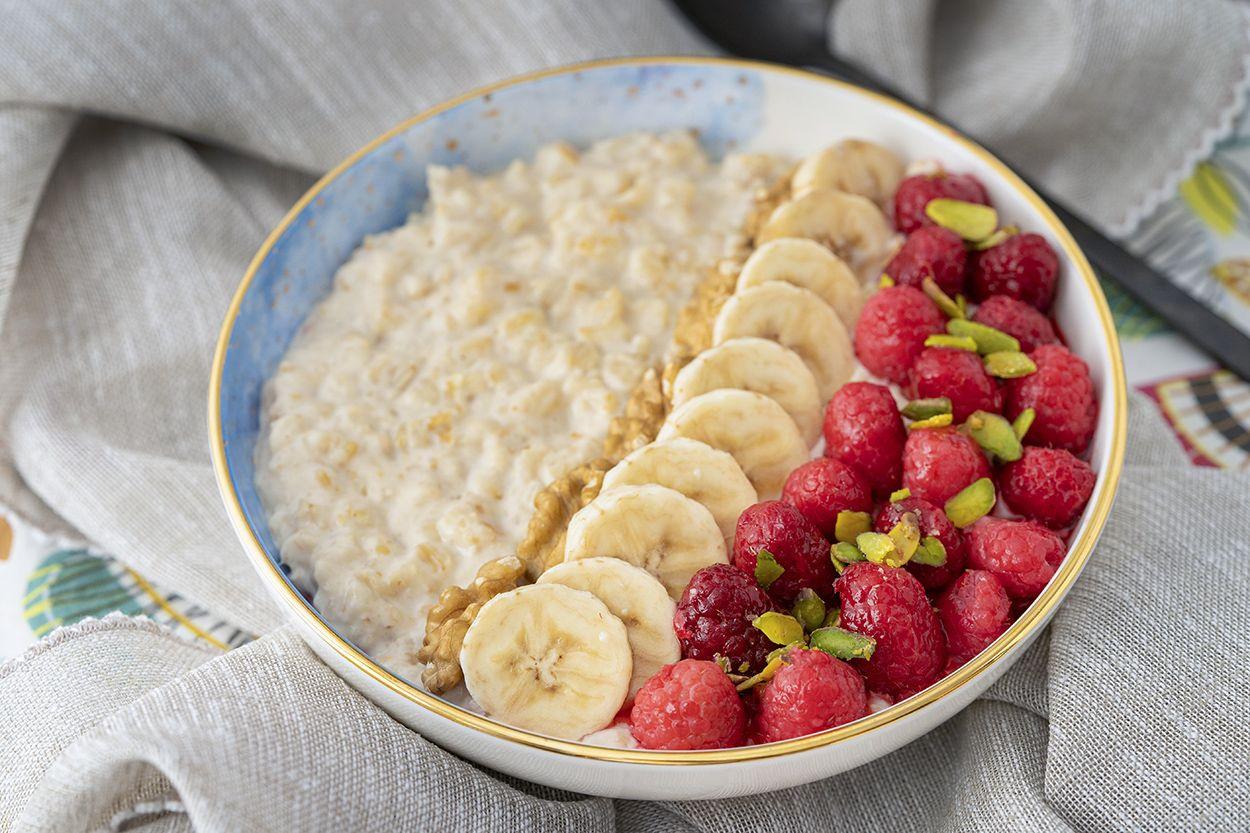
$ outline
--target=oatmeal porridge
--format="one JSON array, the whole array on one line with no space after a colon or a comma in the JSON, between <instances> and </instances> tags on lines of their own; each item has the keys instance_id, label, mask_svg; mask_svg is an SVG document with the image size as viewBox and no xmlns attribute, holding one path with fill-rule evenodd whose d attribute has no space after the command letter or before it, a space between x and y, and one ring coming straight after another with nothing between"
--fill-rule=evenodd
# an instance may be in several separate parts
<instances>
[{"instance_id":1,"label":"oatmeal porridge","mask_svg":"<svg viewBox=\"0 0 1250 833\"><path fill-rule=\"evenodd\" d=\"M515 553L541 487L599 454L608 428L645 370L659 364L669 343L678 312L710 264L745 254L743 227L757 194L785 172L783 160L744 153L713 162L687 132L660 136L637 134L602 141L582 151L555 143L495 174L480 176L459 168L430 168L428 204L401 227L367 239L336 275L333 290L308 317L264 393L256 480L284 561L329 621L382 663L414 678L425 613L443 586L468 583L480 563Z\"/></svg>"}]
</instances>

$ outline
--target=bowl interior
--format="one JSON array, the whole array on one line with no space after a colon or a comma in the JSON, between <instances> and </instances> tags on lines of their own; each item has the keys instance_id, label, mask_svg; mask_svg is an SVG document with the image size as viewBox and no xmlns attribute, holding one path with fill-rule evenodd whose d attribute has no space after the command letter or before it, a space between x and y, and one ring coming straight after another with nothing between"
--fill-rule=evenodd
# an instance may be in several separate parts
<instances>
[{"instance_id":1,"label":"bowl interior","mask_svg":"<svg viewBox=\"0 0 1250 833\"><path fill-rule=\"evenodd\" d=\"M906 159L936 159L952 169L975 173L986 185L1004 220L1049 237L1063 261L1055 314L1072 349L1089 363L1102 405L1090 460L1100 475L1094 496L1072 542L1087 555L1110 503L1122 445L1124 396L1119 354L1105 301L1075 244L1044 207L1003 165L942 127L884 99L804 73L737 62L657 59L603 64L548 73L455 100L384 135L330 173L299 202L258 253L223 332L224 347L215 366L217 399L210 404L221 436L210 438L225 469L219 473L231 512L251 532L273 565L282 566L253 482L253 458L258 434L260 393L310 309L330 290L335 272L366 236L398 226L426 200L425 169L428 164L465 165L476 171L493 171L549 142L563 140L579 145L626 132L695 129L707 150L718 156L732 150L760 150L799 157L846 137L868 138L886 145ZM1069 586L1082 564L1076 563L1065 580Z\"/></svg>"}]
</instances>

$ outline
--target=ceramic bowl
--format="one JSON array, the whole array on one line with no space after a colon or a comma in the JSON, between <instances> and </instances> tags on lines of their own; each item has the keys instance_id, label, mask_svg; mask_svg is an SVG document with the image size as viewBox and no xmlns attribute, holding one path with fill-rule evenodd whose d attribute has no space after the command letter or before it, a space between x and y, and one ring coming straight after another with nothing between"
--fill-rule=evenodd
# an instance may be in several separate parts
<instances>
[{"instance_id":1,"label":"ceramic bowl","mask_svg":"<svg viewBox=\"0 0 1250 833\"><path fill-rule=\"evenodd\" d=\"M210 396L210 436L214 466L227 511L265 586L315 652L346 681L399 720L447 749L493 769L559 788L607 796L652 799L710 798L767 791L836 774L895 750L956 714L1004 672L1045 626L1089 559L1113 501L1125 443L1125 382L1111 315L1092 271L1069 234L1038 197L998 160L935 121L886 98L814 74L765 64L715 59L648 58L605 61L536 73L472 92L415 116L362 148L319 181L290 211L257 252L227 313L213 366ZM286 577L252 479L260 392L308 311L330 290L333 275L365 236L397 226L426 199L425 169L430 162L490 172L554 139L583 144L629 131L659 131L694 127L708 151L762 150L800 157L849 136L882 142L906 159L936 158L951 169L978 175L1005 219L1047 236L1063 261L1055 314L1073 350L1089 364L1101 405L1091 456L1098 478L1093 497L1072 539L1070 553L1049 586L1002 637L954 674L897 705L831 731L775 744L702 752L663 752L595 747L529 733L464 710L391 673L334 631Z\"/></svg>"}]
</instances>

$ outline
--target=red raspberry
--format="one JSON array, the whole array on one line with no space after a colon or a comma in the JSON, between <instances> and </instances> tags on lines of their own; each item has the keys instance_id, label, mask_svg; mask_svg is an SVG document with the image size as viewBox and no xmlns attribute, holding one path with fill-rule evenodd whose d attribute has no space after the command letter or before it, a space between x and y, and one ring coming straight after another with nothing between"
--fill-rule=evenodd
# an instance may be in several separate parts
<instances>
[{"instance_id":1,"label":"red raspberry","mask_svg":"<svg viewBox=\"0 0 1250 833\"><path fill-rule=\"evenodd\" d=\"M1000 494L1008 507L1019 514L1053 528L1063 528L1073 523L1084 508L1093 492L1095 475L1090 466L1066 450L1030 446L1025 448L1021 458L1004 466L999 475Z\"/></svg>"},{"instance_id":2,"label":"red raspberry","mask_svg":"<svg viewBox=\"0 0 1250 833\"><path fill-rule=\"evenodd\" d=\"M737 523L734 545L734 562L737 568L754 577L757 553L762 549L768 550L785 572L771 584L767 591L772 597L786 604L792 602L802 588L811 588L823 599L832 599L832 587L836 576L830 555L830 546L817 528L793 505L779 500L757 503L743 511Z\"/></svg>"},{"instance_id":3,"label":"red raspberry","mask_svg":"<svg viewBox=\"0 0 1250 833\"><path fill-rule=\"evenodd\" d=\"M896 489L901 480L903 447L906 440L906 432L893 395L887 387L865 382L854 382L845 385L835 393L828 404L824 417L823 432L826 443L825 455L837 459L854 467L878 496L884 496Z\"/></svg>"},{"instance_id":4,"label":"red raspberry","mask_svg":"<svg viewBox=\"0 0 1250 833\"><path fill-rule=\"evenodd\" d=\"M1001 243L977 254L972 263L971 287L974 298L983 299L995 295L1006 295L1030 304L1044 312L1050 307L1055 291L1059 262L1058 256L1044 238L1037 234L1026 233L1011 236Z\"/></svg>"},{"instance_id":5,"label":"red raspberry","mask_svg":"<svg viewBox=\"0 0 1250 833\"><path fill-rule=\"evenodd\" d=\"M968 550L968 566L973 569L987 570L996 576L1012 599L1031 600L1038 595L1052 576L1065 555L1065 544L1054 532L1033 522L984 517L964 531Z\"/></svg>"},{"instance_id":6,"label":"red raspberry","mask_svg":"<svg viewBox=\"0 0 1250 833\"><path fill-rule=\"evenodd\" d=\"M833 539L838 513L845 510L856 511L871 511L873 506L871 489L862 476L851 466L841 460L830 457L822 457L809 461L796 469L788 476L782 491L782 499L797 507L820 531L827 538Z\"/></svg>"},{"instance_id":7,"label":"red raspberry","mask_svg":"<svg viewBox=\"0 0 1250 833\"><path fill-rule=\"evenodd\" d=\"M895 286L879 289L866 302L855 326L854 345L857 358L872 373L898 384L905 382L908 368L924 348L924 341L929 335L945 332L945 318L932 301L919 290L909 286Z\"/></svg>"},{"instance_id":8,"label":"red raspberry","mask_svg":"<svg viewBox=\"0 0 1250 833\"><path fill-rule=\"evenodd\" d=\"M878 644L870 661L854 660L855 665L864 672L869 688L902 699L933 683L945 669L946 651L940 624L919 581L907 571L865 561L850 564L837 582L836 589L842 598L841 627L874 638Z\"/></svg>"},{"instance_id":9,"label":"red raspberry","mask_svg":"<svg viewBox=\"0 0 1250 833\"><path fill-rule=\"evenodd\" d=\"M932 225L919 228L911 233L884 270L897 284L920 288L925 277L932 277L942 290L952 296L963 292L968 255L963 240L956 233L939 226Z\"/></svg>"},{"instance_id":10,"label":"red raspberry","mask_svg":"<svg viewBox=\"0 0 1250 833\"><path fill-rule=\"evenodd\" d=\"M947 559L945 566L934 566L910 563L905 567L927 590L937 590L946 586L963 570L966 559L966 547L961 534L946 516L943 510L926 500L910 497L901 501L885 504L877 514L874 525L877 532L886 533L896 525L905 513L913 513L917 516L922 538L930 536L938 539L946 549Z\"/></svg>"},{"instance_id":11,"label":"red raspberry","mask_svg":"<svg viewBox=\"0 0 1250 833\"><path fill-rule=\"evenodd\" d=\"M910 490L912 496L922 498L938 506L944 506L947 500L978 479L990 476L991 470L985 455L975 441L953 428L914 429L909 435L903 452L903 486Z\"/></svg>"},{"instance_id":12,"label":"red raspberry","mask_svg":"<svg viewBox=\"0 0 1250 833\"><path fill-rule=\"evenodd\" d=\"M997 412L1001 410L1001 397L998 385L988 374L980 357L975 353L967 350L947 348L926 348L918 356L909 371L910 390L915 398L946 397L951 399L954 422L961 423L973 412L979 410Z\"/></svg>"},{"instance_id":13,"label":"red raspberry","mask_svg":"<svg viewBox=\"0 0 1250 833\"><path fill-rule=\"evenodd\" d=\"M867 698L863 677L850 665L819 650L796 649L790 651L786 662L759 695L753 730L754 739L759 743L775 742L826 730L852 721L867 715Z\"/></svg>"},{"instance_id":14,"label":"red raspberry","mask_svg":"<svg viewBox=\"0 0 1250 833\"><path fill-rule=\"evenodd\" d=\"M665 666L643 685L636 695L631 715L631 732L642 747L649 749L684 750L711 749L743 745L746 740L746 716L744 707L732 681L716 663L691 659L684 660Z\"/></svg>"},{"instance_id":15,"label":"red raspberry","mask_svg":"<svg viewBox=\"0 0 1250 833\"><path fill-rule=\"evenodd\" d=\"M761 670L768 655L776 646L751 622L761 614L778 608L752 577L730 564L713 564L696 572L678 602L673 622L674 630L681 644L683 657L704 660L714 660L718 654L728 659L732 670L739 674Z\"/></svg>"},{"instance_id":16,"label":"red raspberry","mask_svg":"<svg viewBox=\"0 0 1250 833\"><path fill-rule=\"evenodd\" d=\"M990 201L984 186L974 177L968 174L953 174L944 172L914 175L904 178L897 188L894 198L894 224L899 231L908 234L923 226L933 225L933 221L925 214L925 208L932 199L947 198L988 205Z\"/></svg>"},{"instance_id":17,"label":"red raspberry","mask_svg":"<svg viewBox=\"0 0 1250 833\"><path fill-rule=\"evenodd\" d=\"M1085 451L1094 433L1098 409L1093 383L1086 363L1062 346L1057 344L1040 346L1029 354L1038 370L1027 376L1008 380L1005 386L1006 402L1005 416L1013 420L1026 408L1034 408L1035 418L1025 438L1025 442L1034 445L1063 448L1079 455Z\"/></svg>"},{"instance_id":18,"label":"red raspberry","mask_svg":"<svg viewBox=\"0 0 1250 833\"><path fill-rule=\"evenodd\" d=\"M972 317L974 321L992 327L1016 338L1023 352L1030 352L1040 345L1058 343L1059 339L1050 320L1031 305L1006 295L993 295L983 301L977 308Z\"/></svg>"},{"instance_id":19,"label":"red raspberry","mask_svg":"<svg viewBox=\"0 0 1250 833\"><path fill-rule=\"evenodd\" d=\"M938 613L945 631L951 664L962 665L986 647L1006 630L1011 620L1009 598L1002 584L992 573L982 570L968 570L957 578L938 600Z\"/></svg>"}]
</instances>

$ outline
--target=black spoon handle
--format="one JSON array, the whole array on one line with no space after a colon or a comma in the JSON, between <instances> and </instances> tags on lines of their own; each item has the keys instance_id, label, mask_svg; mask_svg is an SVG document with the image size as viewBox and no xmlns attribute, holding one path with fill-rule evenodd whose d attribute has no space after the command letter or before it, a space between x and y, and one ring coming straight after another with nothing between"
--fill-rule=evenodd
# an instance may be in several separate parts
<instances>
[{"instance_id":1,"label":"black spoon handle","mask_svg":"<svg viewBox=\"0 0 1250 833\"><path fill-rule=\"evenodd\" d=\"M1020 175L1051 208L1072 234L1081 248L1101 273L1115 281L1127 294L1156 314L1210 355L1244 379L1250 380L1250 338L1221 316L1199 302L1139 258L1099 231L1088 222L1064 206L1035 183ZM813 68L834 77L889 96L940 121L966 136L960 129L896 92L878 80L854 66L833 56L809 56L807 61Z\"/></svg>"}]
</instances>

